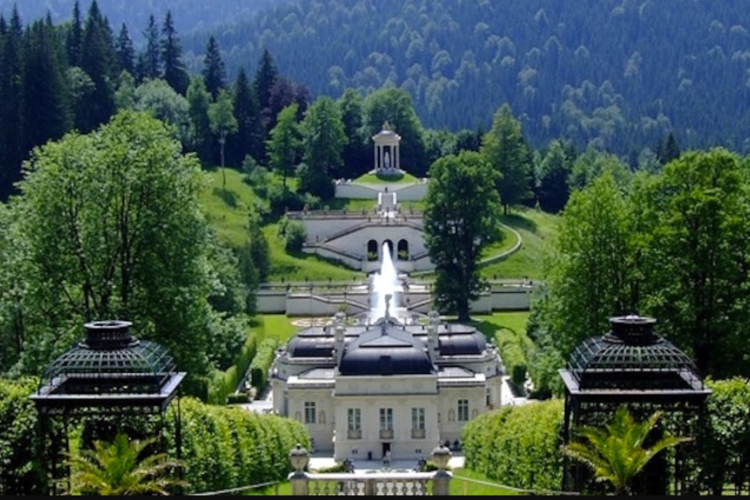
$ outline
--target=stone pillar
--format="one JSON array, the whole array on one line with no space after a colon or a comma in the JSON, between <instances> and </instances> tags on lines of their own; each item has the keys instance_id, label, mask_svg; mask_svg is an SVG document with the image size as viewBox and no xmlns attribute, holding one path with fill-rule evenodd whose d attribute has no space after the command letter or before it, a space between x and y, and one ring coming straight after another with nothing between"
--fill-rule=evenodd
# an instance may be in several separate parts
<instances>
[{"instance_id":1,"label":"stone pillar","mask_svg":"<svg viewBox=\"0 0 750 500\"><path fill-rule=\"evenodd\" d=\"M447 471L446 468L451 457L451 453L449 449L442 445L432 450L431 458L438 468L432 480L433 484L433 496L450 496L450 482L452 478L452 474Z\"/></svg>"},{"instance_id":2,"label":"stone pillar","mask_svg":"<svg viewBox=\"0 0 750 500\"><path fill-rule=\"evenodd\" d=\"M309 492L309 476L304 470L309 460L309 455L306 449L302 448L300 444L290 451L289 458L295 471L289 474L289 479L292 485L292 495L297 496L308 496Z\"/></svg>"},{"instance_id":3,"label":"stone pillar","mask_svg":"<svg viewBox=\"0 0 750 500\"><path fill-rule=\"evenodd\" d=\"M438 329L440 321L438 312L433 310L428 313L429 322L427 326L428 340L428 351L434 363L439 354L439 340Z\"/></svg>"},{"instance_id":4,"label":"stone pillar","mask_svg":"<svg viewBox=\"0 0 750 500\"><path fill-rule=\"evenodd\" d=\"M346 315L342 312L338 312L335 314L334 327L334 343L335 355L337 360L337 364L340 363L343 353L345 345L345 321Z\"/></svg>"}]
</instances>

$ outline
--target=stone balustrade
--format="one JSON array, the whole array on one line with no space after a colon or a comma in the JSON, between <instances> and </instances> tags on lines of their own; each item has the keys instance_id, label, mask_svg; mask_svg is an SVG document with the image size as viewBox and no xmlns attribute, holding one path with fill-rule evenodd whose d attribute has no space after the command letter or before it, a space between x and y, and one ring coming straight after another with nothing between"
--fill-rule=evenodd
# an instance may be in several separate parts
<instances>
[{"instance_id":1,"label":"stone balustrade","mask_svg":"<svg viewBox=\"0 0 750 500\"><path fill-rule=\"evenodd\" d=\"M304 470L310 458L307 450L299 445L288 454L295 471L288 476L292 486L292 495L297 496L360 495L404 496L423 495L446 496L450 495L450 482L453 475L446 468L452 452L443 446L434 449L431 456L432 460L438 467L438 471L430 472L376 471L344 473L309 473Z\"/></svg>"}]
</instances>

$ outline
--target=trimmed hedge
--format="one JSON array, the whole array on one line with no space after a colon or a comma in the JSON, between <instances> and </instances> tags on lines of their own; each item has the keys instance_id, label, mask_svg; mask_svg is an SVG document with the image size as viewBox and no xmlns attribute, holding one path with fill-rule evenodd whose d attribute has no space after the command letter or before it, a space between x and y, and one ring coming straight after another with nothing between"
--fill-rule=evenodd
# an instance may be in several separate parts
<instances>
[{"instance_id":1,"label":"trimmed hedge","mask_svg":"<svg viewBox=\"0 0 750 500\"><path fill-rule=\"evenodd\" d=\"M750 386L746 379L736 378L722 381L708 381L707 385L713 392L707 400L707 414L700 436L700 478L701 490L712 495L721 495L725 485L737 484L747 493L747 482L750 477L747 464L750 464Z\"/></svg>"},{"instance_id":2,"label":"trimmed hedge","mask_svg":"<svg viewBox=\"0 0 750 500\"><path fill-rule=\"evenodd\" d=\"M249 332L243 345L233 365L225 371L213 371L209 384L207 402L211 404L225 404L229 395L234 393L239 383L251 364L257 353L257 338L255 332Z\"/></svg>"},{"instance_id":3,"label":"trimmed hedge","mask_svg":"<svg viewBox=\"0 0 750 500\"><path fill-rule=\"evenodd\" d=\"M490 478L509 486L525 489L538 489L559 490L562 477L562 461L560 431L563 421L563 400L551 400L519 406L508 406L496 411L481 415L468 423L464 428L461 439L467 468L481 473Z\"/></svg>"},{"instance_id":4,"label":"trimmed hedge","mask_svg":"<svg viewBox=\"0 0 750 500\"><path fill-rule=\"evenodd\" d=\"M243 409L221 406L206 405L193 398L182 398L181 403L182 418L183 466L184 478L189 484L188 493L215 491L279 480L285 480L292 469L288 456L289 451L298 443L310 450L310 441L307 430L302 424L293 420L273 415L260 415ZM174 433L174 419L175 405L170 405L169 431ZM173 447L169 452L173 456L177 453Z\"/></svg>"},{"instance_id":5,"label":"trimmed hedge","mask_svg":"<svg viewBox=\"0 0 750 500\"><path fill-rule=\"evenodd\" d=\"M251 385L259 390L266 386L268 376L268 372L275 358L276 352L278 345L278 340L274 338L267 338L261 343L255 356L250 365Z\"/></svg>"},{"instance_id":6,"label":"trimmed hedge","mask_svg":"<svg viewBox=\"0 0 750 500\"><path fill-rule=\"evenodd\" d=\"M0 496L42 495L47 493L38 456L38 416L34 403L28 399L29 395L37 389L39 381L29 378L16 381L0 379Z\"/></svg>"}]
</instances>

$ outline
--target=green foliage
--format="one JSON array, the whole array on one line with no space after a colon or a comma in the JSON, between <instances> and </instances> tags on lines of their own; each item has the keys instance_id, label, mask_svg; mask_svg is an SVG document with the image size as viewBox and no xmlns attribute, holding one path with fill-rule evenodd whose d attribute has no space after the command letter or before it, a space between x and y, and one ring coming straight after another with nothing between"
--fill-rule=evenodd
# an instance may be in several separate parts
<instances>
[{"instance_id":1,"label":"green foliage","mask_svg":"<svg viewBox=\"0 0 750 500\"><path fill-rule=\"evenodd\" d=\"M181 133L180 137L183 143L187 143L189 139L187 129L179 129L189 121L189 105L187 99L175 91L166 81L159 79L146 81L135 89L133 107L140 111L150 111L155 118L171 125ZM120 92L120 99L125 98Z\"/></svg>"},{"instance_id":2,"label":"green foliage","mask_svg":"<svg viewBox=\"0 0 750 500\"><path fill-rule=\"evenodd\" d=\"M253 332L247 332L245 339L232 365L226 370L222 372L218 370L214 371L208 385L208 395L207 402L210 404L224 404L232 393L236 390L240 383L242 377L247 371L256 355L258 339L257 335Z\"/></svg>"},{"instance_id":3,"label":"green foliage","mask_svg":"<svg viewBox=\"0 0 750 500\"><path fill-rule=\"evenodd\" d=\"M285 248L287 252L300 252L307 238L305 227L300 221L293 220L279 226L283 229L283 235L285 243Z\"/></svg>"},{"instance_id":4,"label":"green foliage","mask_svg":"<svg viewBox=\"0 0 750 500\"><path fill-rule=\"evenodd\" d=\"M270 138L267 142L267 150L269 157L269 166L273 170L282 174L282 180L283 192L285 197L287 190L287 178L291 176L296 163L300 143L298 125L296 121L296 117L299 106L295 103L288 106L281 110L278 115L276 125L270 132Z\"/></svg>"},{"instance_id":5,"label":"green foliage","mask_svg":"<svg viewBox=\"0 0 750 500\"><path fill-rule=\"evenodd\" d=\"M552 400L520 406L505 407L501 410L483 414L472 420L464 427L461 440L465 458L466 468L479 472L488 478L516 488L557 490L561 484L562 472L562 455L560 451L560 433L563 417L563 400Z\"/></svg>"},{"instance_id":6,"label":"green foliage","mask_svg":"<svg viewBox=\"0 0 750 500\"><path fill-rule=\"evenodd\" d=\"M190 492L215 491L277 480L284 480L292 469L287 454L298 442L309 450L310 442L306 428L298 422L272 415L260 415L243 409L205 405L193 399L186 398L181 401L182 408L183 464L184 478L190 485ZM167 421L172 434L174 415L168 415ZM171 405L169 413L175 412L175 405ZM170 455L175 454L172 448Z\"/></svg>"},{"instance_id":7,"label":"green foliage","mask_svg":"<svg viewBox=\"0 0 750 500\"><path fill-rule=\"evenodd\" d=\"M19 283L25 283L24 292L14 305L23 310L25 347L21 368L33 374L77 340L83 322L115 317L131 319L137 327L138 337L162 343L175 358L180 369L188 371L191 382L209 373L207 353L211 351L208 326L210 308L206 299L210 291L207 229L198 207L198 195L205 180L194 157L184 155L170 128L147 114L129 111L118 114L110 123L88 136L70 134L37 150L26 166L27 174L20 186L22 195L14 199L10 207L14 214L12 251L18 255L18 265L9 271Z\"/></svg>"},{"instance_id":8,"label":"green foliage","mask_svg":"<svg viewBox=\"0 0 750 500\"><path fill-rule=\"evenodd\" d=\"M69 456L69 463L72 469L71 480L72 493L93 496L137 496L150 494L167 495L176 488L185 484L168 474L175 474L175 467L180 465L173 461L168 461L165 453L148 454L147 449L157 440L153 438L141 441L137 440L131 441L125 433L118 433L112 442L94 441L94 449L85 449Z\"/></svg>"},{"instance_id":9,"label":"green foliage","mask_svg":"<svg viewBox=\"0 0 750 500\"><path fill-rule=\"evenodd\" d=\"M531 193L532 166L530 152L523 134L520 123L513 117L510 107L505 103L495 114L491 130L482 139L481 153L498 173L495 178L496 183L505 214L507 214L509 206L518 204L530 197Z\"/></svg>"},{"instance_id":10,"label":"green foliage","mask_svg":"<svg viewBox=\"0 0 750 500\"><path fill-rule=\"evenodd\" d=\"M300 126L303 149L303 158L306 168L298 170L300 192L308 192L322 199L333 198L334 193L333 178L339 173L342 163L342 152L347 141L341 115L337 105L330 97L322 96L315 101L305 113L305 117Z\"/></svg>"},{"instance_id":11,"label":"green foliage","mask_svg":"<svg viewBox=\"0 0 750 500\"><path fill-rule=\"evenodd\" d=\"M644 421L636 421L624 404L618 408L611 422L604 427L582 426L575 431L582 440L570 442L563 447L563 452L571 457L584 463L593 471L597 481L611 483L616 495L633 494L633 482L635 478L657 454L667 449L691 440L691 437L682 437L664 436L646 446L647 441L661 416L662 412L656 412Z\"/></svg>"},{"instance_id":12,"label":"green foliage","mask_svg":"<svg viewBox=\"0 0 750 500\"><path fill-rule=\"evenodd\" d=\"M746 487L746 465L750 459L750 386L745 378L737 378L706 382L712 393L707 400L707 411L703 426L698 437L699 448L700 490L714 496L722 495L726 485L733 484L741 489Z\"/></svg>"},{"instance_id":13,"label":"green foliage","mask_svg":"<svg viewBox=\"0 0 750 500\"><path fill-rule=\"evenodd\" d=\"M366 97L363 104L364 120L363 125L365 136L369 138L381 131L384 124L388 122L390 126L402 139L400 145L400 162L406 170L420 177L424 176L429 166L424 141L424 131L421 123L413 107L412 99L407 91L392 86L374 91ZM372 140L368 140L368 144L372 144Z\"/></svg>"},{"instance_id":14,"label":"green foliage","mask_svg":"<svg viewBox=\"0 0 750 500\"><path fill-rule=\"evenodd\" d=\"M435 162L430 169L430 178L424 215L425 241L431 260L436 267L435 300L440 310L458 314L459 321L466 321L469 317L469 303L478 297L482 284L478 265L484 248L502 237L499 224L499 199L494 187L494 176L492 170L479 153L463 151L457 156L449 156Z\"/></svg>"},{"instance_id":15,"label":"green foliage","mask_svg":"<svg viewBox=\"0 0 750 500\"><path fill-rule=\"evenodd\" d=\"M38 388L38 381L30 378L13 381L0 379L0 496L40 495L46 494L47 489L42 472L40 458L37 454L40 448L38 441L38 416L34 403L27 397Z\"/></svg>"},{"instance_id":16,"label":"green foliage","mask_svg":"<svg viewBox=\"0 0 750 500\"><path fill-rule=\"evenodd\" d=\"M280 342L275 338L266 338L260 345L254 358L250 365L250 376L252 386L260 390L264 388L268 379L268 373L276 355L276 350Z\"/></svg>"}]
</instances>

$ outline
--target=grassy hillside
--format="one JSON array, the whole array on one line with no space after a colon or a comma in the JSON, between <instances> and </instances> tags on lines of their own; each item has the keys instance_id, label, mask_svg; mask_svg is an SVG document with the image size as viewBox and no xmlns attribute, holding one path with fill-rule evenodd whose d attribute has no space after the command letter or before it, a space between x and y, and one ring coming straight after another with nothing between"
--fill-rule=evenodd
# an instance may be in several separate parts
<instances>
[{"instance_id":1,"label":"grassy hillside","mask_svg":"<svg viewBox=\"0 0 750 500\"><path fill-rule=\"evenodd\" d=\"M223 169L226 176L226 189L222 188L222 169L218 168L207 173L208 181L200 200L203 211L208 221L215 230L220 240L233 248L237 248L246 242L248 237L246 225L250 213L256 202L256 197L251 187L242 180L243 174L233 169ZM335 264L317 256L300 252L290 255L284 250L284 242L278 234L278 223L265 226L264 231L271 250L271 268L270 281L302 281L306 278L313 281L334 280L349 280L353 277L362 278L362 273L351 270L342 265Z\"/></svg>"},{"instance_id":2,"label":"grassy hillside","mask_svg":"<svg viewBox=\"0 0 750 500\"><path fill-rule=\"evenodd\" d=\"M514 207L511 213L503 217L503 222L518 231L522 239L522 246L518 251L502 261L486 265L482 269L482 273L485 278L519 278L542 279L542 267L543 257L548 242L555 232L557 224L557 216L537 210L524 207ZM509 239L513 242L514 238L511 234Z\"/></svg>"},{"instance_id":3,"label":"grassy hillside","mask_svg":"<svg viewBox=\"0 0 750 500\"><path fill-rule=\"evenodd\" d=\"M222 173L220 168L207 173L208 182L201 197L201 204L207 220L216 231L220 240L235 249L248 240L246 226L249 214L257 202L251 187L242 181L242 174L232 169L225 169L226 179L226 188L222 189ZM521 249L503 261L486 265L481 269L485 278L521 278L540 279L542 275L542 258L546 244L556 227L557 217L540 211L523 207L514 207L511 213L503 218L504 223L518 231L523 241ZM304 281L347 280L364 277L361 272L352 270L341 264L301 252L290 254L285 251L283 239L278 235L278 224L270 224L263 229L271 249L271 281ZM370 200L339 200L331 200L330 209L364 210L371 209L374 202ZM516 242L516 236L506 228L504 240L485 251L484 256L488 257L511 248ZM415 203L415 209L422 209L421 205Z\"/></svg>"}]
</instances>

